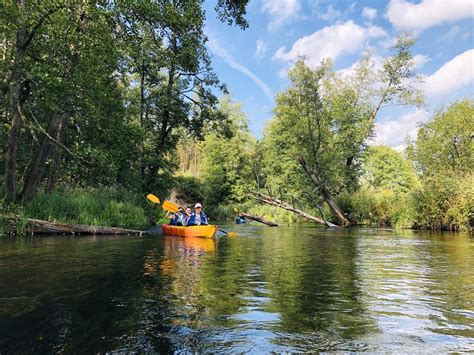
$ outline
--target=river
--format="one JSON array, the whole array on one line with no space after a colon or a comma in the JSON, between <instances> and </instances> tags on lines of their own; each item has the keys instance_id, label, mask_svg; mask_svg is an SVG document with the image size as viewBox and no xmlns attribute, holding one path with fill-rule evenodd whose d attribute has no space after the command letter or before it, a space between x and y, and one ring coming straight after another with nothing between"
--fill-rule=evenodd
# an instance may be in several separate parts
<instances>
[{"instance_id":1,"label":"river","mask_svg":"<svg viewBox=\"0 0 474 355\"><path fill-rule=\"evenodd\" d=\"M451 352L474 351L474 237L464 234L433 234L426 232L372 229L331 230L303 224L275 228L255 226L225 226L240 233L237 237L222 237L217 240L155 236L133 237L114 236L80 237L34 237L14 239L0 239L0 353L57 353L154 352L305 352L330 351Z\"/></svg>"}]
</instances>

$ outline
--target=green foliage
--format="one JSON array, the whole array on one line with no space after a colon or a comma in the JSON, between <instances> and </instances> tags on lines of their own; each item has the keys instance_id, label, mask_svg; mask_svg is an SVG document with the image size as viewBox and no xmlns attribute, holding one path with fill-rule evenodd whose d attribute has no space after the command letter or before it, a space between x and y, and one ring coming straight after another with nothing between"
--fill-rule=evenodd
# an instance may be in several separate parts
<instances>
[{"instance_id":1,"label":"green foliage","mask_svg":"<svg viewBox=\"0 0 474 355\"><path fill-rule=\"evenodd\" d=\"M444 175L439 175L432 177L423 179L423 188L414 192L414 197L417 214L417 223L422 227L437 230L450 230L454 231L463 230L471 230L474 223L474 174L468 174L457 176L452 174Z\"/></svg>"},{"instance_id":2,"label":"green foliage","mask_svg":"<svg viewBox=\"0 0 474 355\"><path fill-rule=\"evenodd\" d=\"M27 225L26 217L24 215L22 206L15 205L9 202L3 197L0 201L0 237L8 235L20 235L25 233ZM15 218L14 224L10 218Z\"/></svg>"},{"instance_id":3,"label":"green foliage","mask_svg":"<svg viewBox=\"0 0 474 355\"><path fill-rule=\"evenodd\" d=\"M474 142L473 138L474 126L474 99L455 102L444 110L439 110L431 121L422 125L418 132L416 142L411 142L408 148L409 157L413 160L417 169L423 177L430 177L449 172L454 172L458 174L472 173L474 168Z\"/></svg>"},{"instance_id":4,"label":"green foliage","mask_svg":"<svg viewBox=\"0 0 474 355\"><path fill-rule=\"evenodd\" d=\"M285 210L273 206L254 204L247 209L248 213L262 217L280 224L291 223L302 222L303 220L295 214L289 211Z\"/></svg>"},{"instance_id":5,"label":"green foliage","mask_svg":"<svg viewBox=\"0 0 474 355\"><path fill-rule=\"evenodd\" d=\"M413 199L411 195L383 188L375 189L366 186L351 194L346 193L341 195L338 199L340 205L348 214L349 218L357 224L363 225L380 226L389 226L397 228L411 228L415 225L416 219L416 212Z\"/></svg>"},{"instance_id":6,"label":"green foliage","mask_svg":"<svg viewBox=\"0 0 474 355\"><path fill-rule=\"evenodd\" d=\"M226 119L216 107L218 102L214 89L225 90L211 67L211 62L205 45L207 38L204 33L205 15L202 1L170 1L68 2L55 0L44 2L6 2L0 8L0 26L1 56L6 59L0 63L0 116L2 120L0 127L0 160L6 160L8 137L12 136L10 148L19 144L18 154L10 157L14 164L9 165L10 185L4 182L10 199L28 199L42 186L47 192L54 188L57 182L86 187L120 186L136 192L153 190L161 195L167 194L171 186L172 176L177 166L172 154L179 136L179 127L199 137L206 123ZM245 17L247 0L237 1L219 1L215 8L220 20L244 28L248 26ZM17 106L8 104L16 94L22 118L16 119L18 130L9 130L13 125L8 120ZM59 114L63 118L59 126L50 125ZM25 197L26 186L34 193ZM118 205L113 208L120 211L122 206Z\"/></svg>"},{"instance_id":7,"label":"green foliage","mask_svg":"<svg viewBox=\"0 0 474 355\"><path fill-rule=\"evenodd\" d=\"M205 204L208 206L216 206L221 203L225 204L230 202L241 201L245 196L245 194L253 184L252 166L249 163L254 152L254 147L255 143L248 130L247 119L241 111L240 106L231 102L228 98L221 102L221 110L231 119L227 128L229 137L220 135L212 131L207 134L202 144L203 158L201 170L202 191L205 197Z\"/></svg>"},{"instance_id":8,"label":"green foliage","mask_svg":"<svg viewBox=\"0 0 474 355\"><path fill-rule=\"evenodd\" d=\"M419 181L412 166L408 160L404 159L400 153L387 146L376 146L369 149L364 159L362 168L364 172L361 179L363 183L376 189L382 188L396 192L407 192L419 186Z\"/></svg>"},{"instance_id":9,"label":"green foliage","mask_svg":"<svg viewBox=\"0 0 474 355\"><path fill-rule=\"evenodd\" d=\"M24 214L29 218L34 218L52 221L81 224L130 227L144 226L147 222L143 208L139 205L143 202L141 197L125 191L118 190L111 188L96 189L90 188L69 188L59 191L55 191L48 194L41 192L32 200L24 205Z\"/></svg>"},{"instance_id":10,"label":"green foliage","mask_svg":"<svg viewBox=\"0 0 474 355\"><path fill-rule=\"evenodd\" d=\"M363 58L349 75L333 72L330 62L324 61L315 69L308 67L303 60L298 61L289 73L290 84L288 89L277 95L274 117L266 129L263 143L266 159L262 170L265 174L265 181L268 190L281 199L296 200L301 207L308 209L324 201L341 224L350 224L333 199L342 193L356 192L362 171L361 166L367 147L366 141L371 137L376 117L381 108L388 103L407 104L420 103L420 94L410 85L414 76L411 50L414 40L410 35L401 35L392 49L391 55L386 58L382 70L377 69L373 60L367 55Z\"/></svg>"},{"instance_id":11,"label":"green foliage","mask_svg":"<svg viewBox=\"0 0 474 355\"><path fill-rule=\"evenodd\" d=\"M474 170L474 143L473 139L474 125L474 99L455 102L445 110L438 110L433 119L420 127L416 140L409 145L408 154L414 163L421 176L422 188L415 192L415 198L418 214L418 221L421 226L433 229L461 230L472 229L473 222L474 200L473 182Z\"/></svg>"}]
</instances>

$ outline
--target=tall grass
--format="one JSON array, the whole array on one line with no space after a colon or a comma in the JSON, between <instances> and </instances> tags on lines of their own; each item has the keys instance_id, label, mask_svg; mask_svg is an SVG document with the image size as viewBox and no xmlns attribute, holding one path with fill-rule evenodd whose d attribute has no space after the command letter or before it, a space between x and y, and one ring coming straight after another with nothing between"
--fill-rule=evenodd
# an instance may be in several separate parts
<instances>
[{"instance_id":1,"label":"tall grass","mask_svg":"<svg viewBox=\"0 0 474 355\"><path fill-rule=\"evenodd\" d=\"M137 196L131 193L112 188L74 188L68 188L50 193L39 192L35 198L23 207L24 215L30 218L42 219L50 221L80 224L111 226L133 227L144 226L147 222L147 220L144 209L140 206L144 203L140 200L141 196Z\"/></svg>"},{"instance_id":2,"label":"tall grass","mask_svg":"<svg viewBox=\"0 0 474 355\"><path fill-rule=\"evenodd\" d=\"M27 218L24 214L22 206L17 205L6 202L5 198L0 199L0 236L7 235L13 235L24 234L27 229Z\"/></svg>"},{"instance_id":3,"label":"tall grass","mask_svg":"<svg viewBox=\"0 0 474 355\"><path fill-rule=\"evenodd\" d=\"M363 187L359 190L350 194L344 194L338 197L338 201L342 209L347 212L349 219L360 225L381 226L388 226L396 228L412 228L416 223L416 212L413 197L408 193L395 192L391 190L382 188L376 189Z\"/></svg>"}]
</instances>

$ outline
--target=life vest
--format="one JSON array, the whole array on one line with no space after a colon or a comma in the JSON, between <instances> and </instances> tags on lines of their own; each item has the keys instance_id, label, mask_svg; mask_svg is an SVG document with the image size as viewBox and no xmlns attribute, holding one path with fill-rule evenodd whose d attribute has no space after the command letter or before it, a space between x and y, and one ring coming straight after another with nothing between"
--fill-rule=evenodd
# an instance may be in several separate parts
<instances>
[{"instance_id":1,"label":"life vest","mask_svg":"<svg viewBox=\"0 0 474 355\"><path fill-rule=\"evenodd\" d=\"M188 226L197 225L207 225L208 223L207 217L205 213L203 212L201 212L200 217L200 222L196 223L196 214L197 213L193 212L190 217L189 221L188 222Z\"/></svg>"}]
</instances>

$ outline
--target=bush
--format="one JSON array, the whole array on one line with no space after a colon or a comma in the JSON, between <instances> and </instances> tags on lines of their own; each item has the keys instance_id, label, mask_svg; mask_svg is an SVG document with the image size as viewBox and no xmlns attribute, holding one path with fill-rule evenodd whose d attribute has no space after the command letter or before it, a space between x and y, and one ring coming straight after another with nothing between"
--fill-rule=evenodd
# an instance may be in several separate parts
<instances>
[{"instance_id":1,"label":"bush","mask_svg":"<svg viewBox=\"0 0 474 355\"><path fill-rule=\"evenodd\" d=\"M455 176L451 174L445 175L440 174L435 177L424 179L423 189L414 192L414 199L418 213L417 220L421 227L437 230L448 230L455 231L472 229L474 214L474 175L470 174Z\"/></svg>"},{"instance_id":2,"label":"bush","mask_svg":"<svg viewBox=\"0 0 474 355\"><path fill-rule=\"evenodd\" d=\"M411 228L415 223L415 210L412 197L408 193L396 192L384 188L376 189L364 187L351 194L344 194L339 197L338 201L342 209L347 213L350 220L357 224L363 225L380 226L389 226L397 228Z\"/></svg>"}]
</instances>

